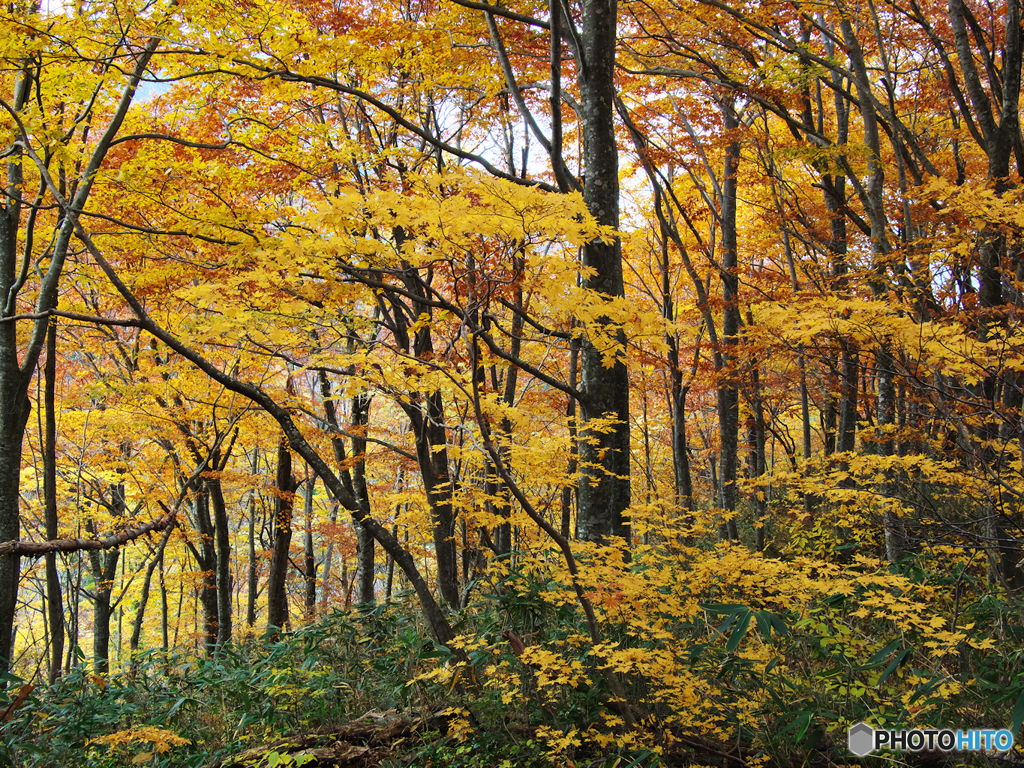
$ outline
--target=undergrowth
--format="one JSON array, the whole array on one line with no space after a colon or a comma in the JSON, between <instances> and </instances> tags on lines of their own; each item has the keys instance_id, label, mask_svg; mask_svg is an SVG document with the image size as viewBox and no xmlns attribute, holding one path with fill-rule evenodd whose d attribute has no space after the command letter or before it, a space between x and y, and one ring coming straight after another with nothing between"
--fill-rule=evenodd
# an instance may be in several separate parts
<instances>
[{"instance_id":1,"label":"undergrowth","mask_svg":"<svg viewBox=\"0 0 1024 768\"><path fill-rule=\"evenodd\" d=\"M491 563L474 606L455 622L459 637L450 649L432 643L410 597L368 610L332 613L277 640L236 643L210 658L150 650L121 672L101 678L76 665L51 687L40 686L0 729L0 759L12 766L199 766L290 734L318 732L373 712L443 712L447 727L401 744L392 765L482 768L545 765L641 766L805 764L819 754L840 765L849 761L845 731L859 720L880 728L1011 728L1016 736L1024 719L1024 623L1017 599L990 586L980 568L953 552L925 552L895 567L865 556L845 555L841 563L798 552L781 561L735 546L702 551L680 545L674 548L639 547L627 563L616 549L582 551L580 584L596 611L601 637L593 642L568 575L548 553ZM866 760L881 765L913 756L885 754ZM628 700L617 700L608 681L619 679ZM962 753L958 764L983 761L983 755Z\"/></svg>"}]
</instances>

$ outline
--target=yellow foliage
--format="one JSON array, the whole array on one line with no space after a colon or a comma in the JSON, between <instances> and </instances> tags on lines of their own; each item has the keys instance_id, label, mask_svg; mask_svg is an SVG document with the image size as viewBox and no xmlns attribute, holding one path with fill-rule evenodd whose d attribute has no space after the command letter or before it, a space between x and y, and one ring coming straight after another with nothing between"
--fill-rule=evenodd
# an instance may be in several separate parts
<instances>
[{"instance_id":1,"label":"yellow foliage","mask_svg":"<svg viewBox=\"0 0 1024 768\"><path fill-rule=\"evenodd\" d=\"M88 743L108 746L114 751L120 751L132 745L142 742L152 744L152 749L161 754L168 752L174 747L183 746L192 742L177 735L171 731L154 726L134 726L134 727L91 739Z\"/></svg>"}]
</instances>

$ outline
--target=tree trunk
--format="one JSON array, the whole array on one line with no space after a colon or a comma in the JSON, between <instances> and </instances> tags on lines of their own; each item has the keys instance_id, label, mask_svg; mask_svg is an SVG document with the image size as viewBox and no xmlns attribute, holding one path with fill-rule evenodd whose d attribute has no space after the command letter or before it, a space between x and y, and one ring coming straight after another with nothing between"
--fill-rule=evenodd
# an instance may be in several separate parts
<instances>
[{"instance_id":1,"label":"tree trunk","mask_svg":"<svg viewBox=\"0 0 1024 768\"><path fill-rule=\"evenodd\" d=\"M231 640L233 628L232 614L233 610L232 599L234 583L231 567L231 549L228 516L220 478L210 478L205 481L211 505L213 509L216 550L216 582L217 628L215 645L217 649L223 649ZM218 469L223 469L223 463L217 462Z\"/></svg>"},{"instance_id":2,"label":"tree trunk","mask_svg":"<svg viewBox=\"0 0 1024 768\"><path fill-rule=\"evenodd\" d=\"M158 555L159 583L161 602L161 649L165 665L165 667L168 663L168 656L170 647L169 636L169 606L164 567L164 553L161 551Z\"/></svg>"},{"instance_id":3,"label":"tree trunk","mask_svg":"<svg viewBox=\"0 0 1024 768\"><path fill-rule=\"evenodd\" d=\"M670 382L669 393L669 404L671 412L671 439L676 499L681 509L692 511L694 507L693 491L686 432L686 417L685 410L689 384L684 385L684 380L678 333L673 332L666 335L667 350L666 357ZM660 268L662 314L668 324L675 321L675 300L672 288L669 254L669 235L667 222L662 219L660 223ZM663 197L658 194L659 203Z\"/></svg>"},{"instance_id":4,"label":"tree trunk","mask_svg":"<svg viewBox=\"0 0 1024 768\"><path fill-rule=\"evenodd\" d=\"M96 674L105 675L109 670L110 621L112 610L112 595L113 581L116 575L120 552L120 548L114 548L104 552L89 550L89 558L94 581L94 638L93 647L94 669ZM112 511L124 512L124 485L111 486L113 496ZM92 535L97 535L91 520L87 525L88 532Z\"/></svg>"},{"instance_id":5,"label":"tree trunk","mask_svg":"<svg viewBox=\"0 0 1024 768\"><path fill-rule=\"evenodd\" d=\"M442 401L439 392L425 396L425 411L416 406L405 409L411 421L416 440L416 456L432 513L434 546L437 565L437 579L438 589L445 603L455 609L459 605L458 563L455 538L455 513L452 501L452 484L449 467Z\"/></svg>"},{"instance_id":6,"label":"tree trunk","mask_svg":"<svg viewBox=\"0 0 1024 768\"><path fill-rule=\"evenodd\" d=\"M45 388L45 442L43 454L44 472L45 525L47 539L52 541L58 538L58 520L56 490L56 420L55 397L56 327L55 321L48 326L46 361L44 370ZM52 685L60 675L63 661L65 633L62 593L57 566L57 552L50 552L45 555L47 607L51 640L50 647L48 679Z\"/></svg>"},{"instance_id":7,"label":"tree trunk","mask_svg":"<svg viewBox=\"0 0 1024 768\"><path fill-rule=\"evenodd\" d=\"M740 318L738 300L737 260L738 256L736 211L737 205L737 175L740 152L739 141L734 139L727 143L722 183L721 222L723 313L722 336L723 350L718 393L718 410L721 446L719 505L726 514L726 520L721 524L719 534L721 540L738 540L738 533L732 513L735 509L737 497L738 433L739 401L735 367L738 361L737 350ZM723 130L728 134L737 130L740 125L732 102L724 101L720 105L723 118Z\"/></svg>"},{"instance_id":8,"label":"tree trunk","mask_svg":"<svg viewBox=\"0 0 1024 768\"><path fill-rule=\"evenodd\" d=\"M19 342L17 321L0 323L0 445L4 446L0 453L0 539L8 541L20 538L20 490L21 458L24 432L31 408L24 374L18 356ZM0 215L0 296L7 297L12 290L16 291L17 272L19 267L18 240L20 225L23 176L21 150L13 146L7 163L6 196ZM0 672L8 670L13 657L13 635L20 567L20 561L17 555L0 556ZM22 110L28 98L32 80L27 70L15 75L13 109ZM12 313L13 308L4 308L4 317Z\"/></svg>"},{"instance_id":9,"label":"tree trunk","mask_svg":"<svg viewBox=\"0 0 1024 768\"><path fill-rule=\"evenodd\" d=\"M210 497L208 487L203 483L202 490L196 497L194 507L196 525L200 538L199 548L191 548L202 573L202 584L199 597L203 615L203 626L204 648L207 655L212 655L216 649L219 623L218 618L218 595L217 584L218 562L214 530L210 515Z\"/></svg>"},{"instance_id":10,"label":"tree trunk","mask_svg":"<svg viewBox=\"0 0 1024 768\"><path fill-rule=\"evenodd\" d=\"M352 469L352 489L357 503L367 516L371 513L366 478L365 454L366 450L365 431L368 427L371 398L368 394L364 393L353 397L351 422L353 428L352 451L356 462ZM368 606L375 603L375 545L373 537L363 526L356 526L357 547L356 599L359 604Z\"/></svg>"},{"instance_id":11,"label":"tree trunk","mask_svg":"<svg viewBox=\"0 0 1024 768\"><path fill-rule=\"evenodd\" d=\"M757 362L753 361L749 403L752 413L747 425L748 469L751 479L759 482L767 473L765 450L765 433L766 429L763 404ZM759 553L764 551L766 541L767 509L767 489L757 482L753 487L756 522L755 535L755 548Z\"/></svg>"},{"instance_id":12,"label":"tree trunk","mask_svg":"<svg viewBox=\"0 0 1024 768\"><path fill-rule=\"evenodd\" d=\"M826 174L824 178L826 191L825 200L830 218L830 235L828 250L832 274L832 290L843 298L847 295L848 283L848 233L846 216L843 210L847 203L846 177L838 174L831 175ZM841 453L852 453L855 449L857 423L859 364L857 352L851 341L840 339L841 384L837 432L835 450ZM831 75L834 92L837 126L837 145L843 146L847 144L849 136L849 104L843 95L844 79L836 71ZM832 56L834 47L830 43L826 51Z\"/></svg>"},{"instance_id":13,"label":"tree trunk","mask_svg":"<svg viewBox=\"0 0 1024 768\"><path fill-rule=\"evenodd\" d=\"M583 336L580 358L581 384L580 476L577 515L579 539L602 542L615 535L630 539L629 524L625 514L631 502L630 455L629 384L624 358L625 336L609 319L601 318ZM618 151L615 133L614 82L617 35L617 0L582 0L581 54L585 65L578 67L583 138L584 202L598 223L619 229L619 186ZM609 299L624 297L621 244L617 237L610 244L596 239L583 247L583 266L594 271L584 279L584 287ZM606 365L606 345L621 346L622 352L611 366ZM594 421L601 420L606 426L595 429ZM607 419L613 420L612 429L606 428Z\"/></svg>"},{"instance_id":14,"label":"tree trunk","mask_svg":"<svg viewBox=\"0 0 1024 768\"><path fill-rule=\"evenodd\" d=\"M392 598L395 568L395 562L394 557L389 554L387 561L387 572L385 592L385 600L389 602ZM398 531L398 525L392 526L392 535L397 541Z\"/></svg>"},{"instance_id":15,"label":"tree trunk","mask_svg":"<svg viewBox=\"0 0 1024 768\"><path fill-rule=\"evenodd\" d=\"M292 518L294 499L294 492L297 486L292 474L291 454L286 440L282 438L278 445L276 481L274 505L274 529L273 546L267 590L268 594L268 611L267 630L268 634L275 636L289 624L289 613L286 586L286 581L292 530Z\"/></svg>"},{"instance_id":16,"label":"tree trunk","mask_svg":"<svg viewBox=\"0 0 1024 768\"><path fill-rule=\"evenodd\" d=\"M316 575L317 567L313 543L312 524L314 513L314 496L317 477L311 473L307 479L304 491L304 535L303 539L304 557L304 610L306 622L311 622L316 618Z\"/></svg>"},{"instance_id":17,"label":"tree trunk","mask_svg":"<svg viewBox=\"0 0 1024 768\"><path fill-rule=\"evenodd\" d=\"M171 534L174 529L173 525L166 528L145 572L139 602L133 622L129 652L133 670L135 665L137 651L140 643L142 627L150 593L153 574L157 567L161 566L163 554ZM164 623L164 635L166 638L166 624Z\"/></svg>"},{"instance_id":18,"label":"tree trunk","mask_svg":"<svg viewBox=\"0 0 1024 768\"><path fill-rule=\"evenodd\" d=\"M887 298L888 293L882 279L886 269L886 258L891 251L883 200L884 186L884 169L882 165L878 123L870 78L864 59L864 54L849 19L844 18L840 25L848 50L864 125L864 140L867 153L868 178L860 197L870 223L873 275L869 278L874 298L879 301ZM883 343L875 352L875 366L878 385L878 425L882 430L895 424L895 361L889 349ZM892 472L888 470L880 490L884 499L883 522L887 557L893 564L899 560L907 548L904 526L893 493L894 489ZM884 457L892 454L892 435L883 435L877 448Z\"/></svg>"},{"instance_id":19,"label":"tree trunk","mask_svg":"<svg viewBox=\"0 0 1024 768\"><path fill-rule=\"evenodd\" d=\"M570 479L576 476L578 469L579 441L577 431L577 400L570 394L567 398L566 413L568 424L570 443L570 452L565 475ZM578 531L571 530L573 504L578 509L579 505L578 486L567 485L562 488L560 532L562 536L568 539L577 535ZM569 384L574 390L578 384L580 340L574 336L569 343ZM499 552L512 552L511 525L507 529L508 536L499 548Z\"/></svg>"},{"instance_id":20,"label":"tree trunk","mask_svg":"<svg viewBox=\"0 0 1024 768\"><path fill-rule=\"evenodd\" d=\"M333 533L328 539L324 560L324 564L320 594L320 613L325 614L329 596L329 584L332 570L334 549L334 537ZM336 499L332 499L329 520L332 532L337 522L339 504Z\"/></svg>"},{"instance_id":21,"label":"tree trunk","mask_svg":"<svg viewBox=\"0 0 1024 768\"><path fill-rule=\"evenodd\" d=\"M254 627L256 622L256 602L258 594L258 578L255 529L256 509L256 493L254 488L250 493L248 508L249 515L248 538L248 570L246 623L249 628ZM258 473L258 449L254 449L253 453L251 470L254 476Z\"/></svg>"},{"instance_id":22,"label":"tree trunk","mask_svg":"<svg viewBox=\"0 0 1024 768\"><path fill-rule=\"evenodd\" d=\"M80 621L80 602L82 586L82 552L78 552L76 558L76 570L74 583L69 582L67 589L68 620L68 644L64 668L65 672L69 672L73 665L77 664L76 652L78 644Z\"/></svg>"}]
</instances>

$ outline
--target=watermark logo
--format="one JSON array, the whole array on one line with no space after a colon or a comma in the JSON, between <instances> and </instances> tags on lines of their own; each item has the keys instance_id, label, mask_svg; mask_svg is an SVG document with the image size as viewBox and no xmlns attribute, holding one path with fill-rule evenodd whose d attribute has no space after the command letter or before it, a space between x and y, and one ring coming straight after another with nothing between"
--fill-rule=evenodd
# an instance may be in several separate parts
<instances>
[{"instance_id":1,"label":"watermark logo","mask_svg":"<svg viewBox=\"0 0 1024 768\"><path fill-rule=\"evenodd\" d=\"M934 729L889 730L875 729L863 722L859 722L848 729L848 750L856 756L865 756L880 749L903 750L914 752L927 751L1009 750L1015 744L1013 735L1008 729L974 729L970 730Z\"/></svg>"}]
</instances>

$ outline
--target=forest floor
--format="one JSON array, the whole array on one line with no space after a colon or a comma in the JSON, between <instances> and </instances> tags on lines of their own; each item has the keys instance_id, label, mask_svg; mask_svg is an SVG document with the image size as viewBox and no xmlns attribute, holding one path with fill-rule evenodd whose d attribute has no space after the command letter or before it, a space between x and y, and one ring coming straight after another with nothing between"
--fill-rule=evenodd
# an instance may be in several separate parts
<instances>
[{"instance_id":1,"label":"forest floor","mask_svg":"<svg viewBox=\"0 0 1024 768\"><path fill-rule=\"evenodd\" d=\"M245 768L266 761L269 765L292 766L306 766L310 768L375 768L379 766L408 765L423 751L424 743L433 740L425 737L428 733L435 739L444 739L443 731L447 718L435 712L413 717L391 710L386 712L370 712L348 724L302 735L286 737L211 763L205 768ZM271 755L278 755L276 761Z\"/></svg>"}]
</instances>

